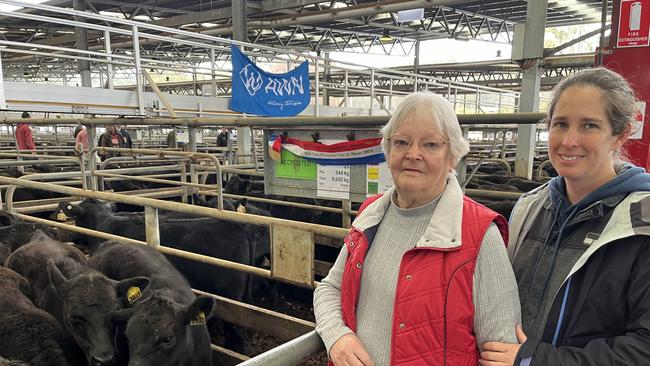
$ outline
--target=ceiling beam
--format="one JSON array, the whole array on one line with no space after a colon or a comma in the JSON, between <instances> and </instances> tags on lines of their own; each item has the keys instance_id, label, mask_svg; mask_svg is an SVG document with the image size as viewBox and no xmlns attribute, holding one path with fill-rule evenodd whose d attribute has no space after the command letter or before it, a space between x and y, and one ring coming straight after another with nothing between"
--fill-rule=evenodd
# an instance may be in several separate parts
<instances>
[{"instance_id":1,"label":"ceiling beam","mask_svg":"<svg viewBox=\"0 0 650 366\"><path fill-rule=\"evenodd\" d=\"M192 12L190 12L185 10L163 7L157 5L149 4L149 5L136 2L131 2L131 3L123 1L109 0L89 0L87 1L96 4L112 5L122 7L138 7L152 11L164 11L172 13L184 14L188 14Z\"/></svg>"},{"instance_id":2,"label":"ceiling beam","mask_svg":"<svg viewBox=\"0 0 650 366\"><path fill-rule=\"evenodd\" d=\"M267 12L285 9L291 8L295 8L307 5L318 4L316 3L326 2L322 0L266 0L262 2L262 6L260 10L262 12Z\"/></svg>"}]
</instances>

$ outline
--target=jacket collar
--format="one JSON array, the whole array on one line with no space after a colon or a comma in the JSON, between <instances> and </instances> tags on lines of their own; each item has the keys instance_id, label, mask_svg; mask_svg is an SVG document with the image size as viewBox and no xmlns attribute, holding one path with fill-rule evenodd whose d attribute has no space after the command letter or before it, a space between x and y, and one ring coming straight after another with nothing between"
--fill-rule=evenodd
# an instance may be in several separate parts
<instances>
[{"instance_id":1,"label":"jacket collar","mask_svg":"<svg viewBox=\"0 0 650 366\"><path fill-rule=\"evenodd\" d=\"M431 248L447 250L458 249L461 245L463 198L463 193L455 175L452 173L447 176L447 184L434 211L430 221L423 235L418 241L415 246L425 248ZM365 209L354 222L352 226L356 229L363 232L369 228L380 224L386 211L391 203L391 199L395 193L395 188L393 187L381 197L367 207Z\"/></svg>"}]
</instances>

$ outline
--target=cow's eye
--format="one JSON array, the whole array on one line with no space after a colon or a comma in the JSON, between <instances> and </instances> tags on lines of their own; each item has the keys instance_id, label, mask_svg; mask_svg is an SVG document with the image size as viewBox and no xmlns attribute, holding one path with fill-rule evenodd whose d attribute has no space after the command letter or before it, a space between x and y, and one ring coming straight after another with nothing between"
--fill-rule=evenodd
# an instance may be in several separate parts
<instances>
[{"instance_id":1,"label":"cow's eye","mask_svg":"<svg viewBox=\"0 0 650 366\"><path fill-rule=\"evenodd\" d=\"M86 322L85 318L82 316L76 315L72 315L70 319L73 324L81 324Z\"/></svg>"},{"instance_id":2,"label":"cow's eye","mask_svg":"<svg viewBox=\"0 0 650 366\"><path fill-rule=\"evenodd\" d=\"M169 336L162 337L158 339L157 344L158 346L166 348L171 346L173 345L175 341L175 337L172 335L167 335Z\"/></svg>"}]
</instances>

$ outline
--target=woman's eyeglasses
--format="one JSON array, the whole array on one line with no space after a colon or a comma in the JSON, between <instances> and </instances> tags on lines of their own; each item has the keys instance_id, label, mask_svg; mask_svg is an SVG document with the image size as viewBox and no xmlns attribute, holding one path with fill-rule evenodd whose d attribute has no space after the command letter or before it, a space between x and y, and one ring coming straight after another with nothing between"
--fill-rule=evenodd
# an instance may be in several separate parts
<instances>
[{"instance_id":1,"label":"woman's eyeglasses","mask_svg":"<svg viewBox=\"0 0 650 366\"><path fill-rule=\"evenodd\" d=\"M424 138L418 142L421 151L432 155L437 153L441 151L444 147L444 145L450 142L439 138ZM410 139L400 136L393 136L388 139L392 151L399 152L404 152L409 150L413 143Z\"/></svg>"}]
</instances>

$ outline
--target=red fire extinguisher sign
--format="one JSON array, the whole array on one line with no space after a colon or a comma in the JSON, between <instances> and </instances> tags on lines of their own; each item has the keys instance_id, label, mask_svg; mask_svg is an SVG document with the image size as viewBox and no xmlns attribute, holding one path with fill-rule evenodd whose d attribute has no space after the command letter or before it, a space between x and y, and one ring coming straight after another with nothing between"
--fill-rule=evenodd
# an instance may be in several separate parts
<instances>
[{"instance_id":1,"label":"red fire extinguisher sign","mask_svg":"<svg viewBox=\"0 0 650 366\"><path fill-rule=\"evenodd\" d=\"M632 47L646 47L650 44L649 40L650 26L650 0L621 0L620 5L618 28L617 48Z\"/></svg>"}]
</instances>

